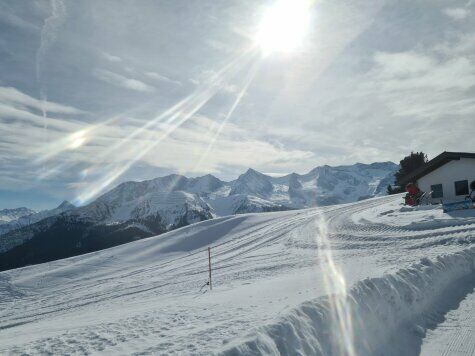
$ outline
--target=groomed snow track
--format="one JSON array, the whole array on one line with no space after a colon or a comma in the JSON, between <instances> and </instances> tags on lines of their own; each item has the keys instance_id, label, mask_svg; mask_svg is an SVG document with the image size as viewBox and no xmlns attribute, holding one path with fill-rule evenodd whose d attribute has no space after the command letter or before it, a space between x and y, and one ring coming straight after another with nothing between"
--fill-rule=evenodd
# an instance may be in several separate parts
<instances>
[{"instance_id":1,"label":"groomed snow track","mask_svg":"<svg viewBox=\"0 0 475 356\"><path fill-rule=\"evenodd\" d=\"M435 208L408 210L400 206L401 196L390 196L351 204L306 210L232 216L199 223L169 233L81 256L0 273L0 354L177 354L256 354L267 353L332 355L338 349L365 355L376 354L419 354L426 330L436 330L446 313L457 308L458 303L473 290L473 267L475 232L475 216L459 214L448 215ZM214 290L203 294L200 289L207 280L207 246L212 248ZM330 282L340 277L349 290L346 294ZM345 334L337 328L343 315ZM330 273L335 265L340 274Z\"/></svg>"},{"instance_id":2,"label":"groomed snow track","mask_svg":"<svg viewBox=\"0 0 475 356\"><path fill-rule=\"evenodd\" d=\"M408 268L379 278L369 278L357 283L346 295L333 295L306 302L291 311L274 323L254 330L248 337L227 346L219 355L261 355L265 354L296 355L418 355L420 350L420 342L428 329L434 325L435 310L439 313L443 312L443 305L449 308L453 298L459 297L475 286L475 246L460 252L439 257L434 261L424 259ZM347 308L344 313L339 313L335 307L335 299L341 299L340 304ZM446 295L453 290L457 290L462 293L452 293L448 299ZM342 326L349 323L348 329Z\"/></svg>"}]
</instances>

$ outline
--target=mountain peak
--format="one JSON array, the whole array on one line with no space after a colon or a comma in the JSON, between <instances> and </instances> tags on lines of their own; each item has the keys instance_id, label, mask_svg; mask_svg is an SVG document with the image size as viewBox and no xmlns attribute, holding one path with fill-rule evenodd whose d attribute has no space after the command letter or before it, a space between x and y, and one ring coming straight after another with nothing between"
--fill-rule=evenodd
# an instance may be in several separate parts
<instances>
[{"instance_id":1,"label":"mountain peak","mask_svg":"<svg viewBox=\"0 0 475 356\"><path fill-rule=\"evenodd\" d=\"M251 168L247 168L249 169L243 174L239 177L246 176L255 176L268 178L268 176L258 171Z\"/></svg>"},{"instance_id":2,"label":"mountain peak","mask_svg":"<svg viewBox=\"0 0 475 356\"><path fill-rule=\"evenodd\" d=\"M247 168L249 169L244 173L245 175L249 174L253 174L260 173L255 170L251 168Z\"/></svg>"},{"instance_id":3,"label":"mountain peak","mask_svg":"<svg viewBox=\"0 0 475 356\"><path fill-rule=\"evenodd\" d=\"M76 207L75 205L66 200L65 200L55 209L67 210L72 209Z\"/></svg>"},{"instance_id":4,"label":"mountain peak","mask_svg":"<svg viewBox=\"0 0 475 356\"><path fill-rule=\"evenodd\" d=\"M249 168L245 173L240 175L237 180L233 182L233 187L230 194L251 194L256 195L261 197L265 196L273 190L273 187L269 177L251 168Z\"/></svg>"}]
</instances>

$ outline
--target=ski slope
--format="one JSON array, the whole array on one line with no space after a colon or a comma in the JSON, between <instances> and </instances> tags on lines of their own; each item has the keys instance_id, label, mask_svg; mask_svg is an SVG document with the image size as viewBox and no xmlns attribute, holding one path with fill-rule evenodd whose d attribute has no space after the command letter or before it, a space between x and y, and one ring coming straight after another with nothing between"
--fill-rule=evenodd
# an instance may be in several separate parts
<instances>
[{"instance_id":1,"label":"ski slope","mask_svg":"<svg viewBox=\"0 0 475 356\"><path fill-rule=\"evenodd\" d=\"M351 204L282 212L228 216L195 224L158 236L77 257L0 273L0 354L204 354L312 354L385 355L452 354L451 350L461 350L459 355L473 355L475 340L473 333L473 289L475 285L475 210L444 214L439 207L406 208L401 206L401 195L371 199ZM211 246L213 269L213 290L208 292L204 285L208 277L207 246Z\"/></svg>"}]
</instances>

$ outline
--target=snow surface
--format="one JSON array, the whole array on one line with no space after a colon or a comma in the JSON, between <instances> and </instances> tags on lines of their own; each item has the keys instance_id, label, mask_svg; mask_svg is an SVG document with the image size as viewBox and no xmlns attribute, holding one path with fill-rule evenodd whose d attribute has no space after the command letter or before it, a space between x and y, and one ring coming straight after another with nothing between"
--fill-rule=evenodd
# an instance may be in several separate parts
<instances>
[{"instance_id":1,"label":"snow surface","mask_svg":"<svg viewBox=\"0 0 475 356\"><path fill-rule=\"evenodd\" d=\"M344 205L280 212L229 216L201 222L168 233L88 254L0 273L0 354L204 354L216 353L226 355L279 353L284 354L337 354L342 351L350 355L417 355L422 351L435 355L452 350L466 350L465 355L473 354L473 338L467 325L451 323L465 337L453 338L445 327L453 320L473 320L474 311L463 302L473 294L475 257L475 210L449 215L437 208L408 210L401 207L401 196L389 196ZM213 291L207 290L207 246L212 246ZM450 342L450 347L444 349L435 339Z\"/></svg>"},{"instance_id":2,"label":"snow surface","mask_svg":"<svg viewBox=\"0 0 475 356\"><path fill-rule=\"evenodd\" d=\"M433 330L429 330L425 339L422 345L421 355L426 356L438 355L451 356L458 356L475 355L475 295L472 282L471 292L462 300L457 308L450 311L445 315L445 319L438 327Z\"/></svg>"}]
</instances>

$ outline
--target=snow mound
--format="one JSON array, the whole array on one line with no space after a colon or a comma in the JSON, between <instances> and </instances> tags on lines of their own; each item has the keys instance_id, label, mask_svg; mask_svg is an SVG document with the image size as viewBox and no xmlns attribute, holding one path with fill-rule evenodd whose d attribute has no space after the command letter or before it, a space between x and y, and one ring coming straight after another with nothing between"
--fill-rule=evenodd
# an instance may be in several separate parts
<instances>
[{"instance_id":1,"label":"snow mound","mask_svg":"<svg viewBox=\"0 0 475 356\"><path fill-rule=\"evenodd\" d=\"M293 309L274 323L260 327L243 339L238 339L225 346L220 355L298 354L329 355L349 354L360 355L387 353L403 354L400 348L404 346L399 339L399 349L387 348L393 338L409 331L423 338L427 327L423 319L439 301L440 297L451 288L457 288L457 283L466 276L473 282L475 263L475 246L457 253L440 256L433 261L426 258L408 268L377 278L367 278L355 284L346 295L333 295L306 302Z\"/></svg>"}]
</instances>

